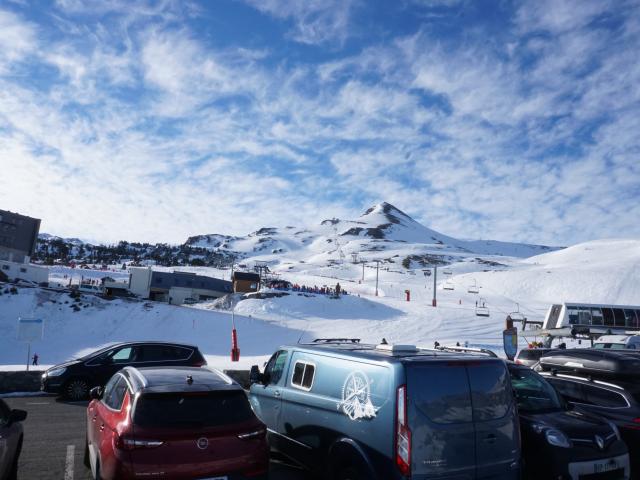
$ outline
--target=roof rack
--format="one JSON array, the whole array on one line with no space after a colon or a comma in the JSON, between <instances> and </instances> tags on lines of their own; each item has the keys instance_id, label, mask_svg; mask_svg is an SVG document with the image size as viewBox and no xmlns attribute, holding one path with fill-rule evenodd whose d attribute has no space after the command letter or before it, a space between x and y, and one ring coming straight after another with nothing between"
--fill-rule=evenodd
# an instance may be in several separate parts
<instances>
[{"instance_id":1,"label":"roof rack","mask_svg":"<svg viewBox=\"0 0 640 480\"><path fill-rule=\"evenodd\" d=\"M435 350L455 352L468 353L474 353L481 354L492 357L498 358L498 355L494 352L488 349L456 346L438 346L434 348Z\"/></svg>"},{"instance_id":2,"label":"roof rack","mask_svg":"<svg viewBox=\"0 0 640 480\"><path fill-rule=\"evenodd\" d=\"M360 339L358 338L317 338L312 341L312 343L324 344L335 343L360 344Z\"/></svg>"}]
</instances>

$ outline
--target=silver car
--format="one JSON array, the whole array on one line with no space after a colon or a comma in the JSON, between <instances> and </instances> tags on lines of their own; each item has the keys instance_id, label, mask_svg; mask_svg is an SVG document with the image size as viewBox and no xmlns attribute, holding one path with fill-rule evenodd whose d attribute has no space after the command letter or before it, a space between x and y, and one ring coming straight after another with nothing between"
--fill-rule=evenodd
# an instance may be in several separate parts
<instances>
[{"instance_id":1,"label":"silver car","mask_svg":"<svg viewBox=\"0 0 640 480\"><path fill-rule=\"evenodd\" d=\"M18 460L22 446L23 438L23 428L20 422L26 418L28 412L21 410L11 410L4 401L0 398L0 480L13 480L17 479Z\"/></svg>"}]
</instances>

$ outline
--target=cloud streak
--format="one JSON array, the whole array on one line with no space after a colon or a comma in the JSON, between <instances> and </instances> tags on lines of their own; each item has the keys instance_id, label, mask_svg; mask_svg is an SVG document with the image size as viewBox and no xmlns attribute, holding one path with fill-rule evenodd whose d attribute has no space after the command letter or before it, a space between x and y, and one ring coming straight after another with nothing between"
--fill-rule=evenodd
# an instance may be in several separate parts
<instances>
[{"instance_id":1,"label":"cloud streak","mask_svg":"<svg viewBox=\"0 0 640 480\"><path fill-rule=\"evenodd\" d=\"M106 241L119 239L180 242L197 233L242 234L264 225L304 224L335 216L355 216L371 202L390 201L431 228L459 237L564 244L595 238L639 236L640 173L639 154L640 68L635 60L640 42L638 3L622 2L614 9L601 2L540 2L496 3L494 15L502 23L497 29L472 2L406 2L382 12L364 3L298 2L230 2L218 11L208 11L206 5L172 2L142 3L102 2L95 6L66 0L54 4L46 16L18 4L0 9L0 165L4 177L12 179L0 193L1 206L43 218L43 231ZM227 23L250 28L253 36L224 36L208 25L223 14ZM421 15L427 9L437 11L439 18ZM373 24L370 36L360 34Z\"/></svg>"}]
</instances>

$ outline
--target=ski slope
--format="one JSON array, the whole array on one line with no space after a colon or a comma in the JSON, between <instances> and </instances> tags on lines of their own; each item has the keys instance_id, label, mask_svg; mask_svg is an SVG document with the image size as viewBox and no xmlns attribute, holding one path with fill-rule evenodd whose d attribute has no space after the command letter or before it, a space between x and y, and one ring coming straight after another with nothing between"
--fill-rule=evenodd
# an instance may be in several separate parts
<instances>
[{"instance_id":1,"label":"ski slope","mask_svg":"<svg viewBox=\"0 0 640 480\"><path fill-rule=\"evenodd\" d=\"M89 295L82 296L80 311L74 312L69 294L34 288L20 288L17 294L0 294L0 365L15 365L24 362L27 347L16 340L16 323L19 315L45 319L45 337L31 346L45 365L76 357L110 342L129 340L172 340L198 344L211 365L221 368L245 368L255 363L261 364L279 345L323 337L347 337L375 343L385 338L390 342L432 346L435 340L443 344L459 342L501 351L501 333L506 315L517 308L530 319L542 320L550 303L572 302L640 304L640 240L603 240L590 242L524 259L504 257L500 266L491 267L464 259L447 267L452 275L443 275L444 268L439 269L437 288L438 307L432 307L433 277L424 277L422 269L406 270L392 264L382 264L378 274L378 297L375 293L376 269L370 265L363 270L362 265L346 263L331 266L302 263L280 264L281 278L298 284L334 287L337 282L350 294L336 299L327 296L295 293L271 298L242 300L235 305L234 316L241 348L241 363L233 364L229 361L231 312L216 310L213 302L184 307L151 302L124 300L106 300ZM490 311L490 318L475 316L475 302L482 299ZM228 278L229 271L191 267L191 271ZM479 294L467 293L470 284L479 286ZM445 280L453 284L454 290L443 290ZM410 291L411 301L406 302L405 289ZM534 338L526 333L521 343Z\"/></svg>"}]
</instances>

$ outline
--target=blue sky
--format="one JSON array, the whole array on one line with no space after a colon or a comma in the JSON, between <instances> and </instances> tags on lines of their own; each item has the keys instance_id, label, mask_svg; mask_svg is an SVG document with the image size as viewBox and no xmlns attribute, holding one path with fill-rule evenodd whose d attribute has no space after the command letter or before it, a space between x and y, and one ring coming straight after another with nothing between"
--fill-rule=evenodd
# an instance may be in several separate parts
<instances>
[{"instance_id":1,"label":"blue sky","mask_svg":"<svg viewBox=\"0 0 640 480\"><path fill-rule=\"evenodd\" d=\"M136 2L125 0L65 0L53 1L0 0L0 207L42 218L43 232L111 242L120 239L180 243L190 235L208 233L245 234L260 227L309 224L331 217L355 217L372 204L387 200L431 228L453 236L566 245L597 238L640 237L640 1L541 0L512 2L480 0L243 0Z\"/></svg>"}]
</instances>

